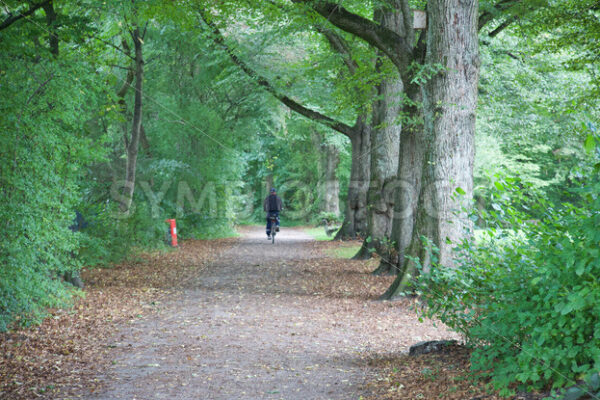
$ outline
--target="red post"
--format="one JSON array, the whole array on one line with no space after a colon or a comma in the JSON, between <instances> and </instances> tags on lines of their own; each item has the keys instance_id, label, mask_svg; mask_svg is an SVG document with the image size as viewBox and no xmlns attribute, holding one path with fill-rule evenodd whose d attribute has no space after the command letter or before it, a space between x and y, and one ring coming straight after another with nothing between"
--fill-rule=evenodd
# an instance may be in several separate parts
<instances>
[{"instance_id":1,"label":"red post","mask_svg":"<svg viewBox=\"0 0 600 400\"><path fill-rule=\"evenodd\" d=\"M171 236L171 246L174 247L178 247L177 238L176 219L168 219L164 221L170 224L169 231L169 232Z\"/></svg>"}]
</instances>

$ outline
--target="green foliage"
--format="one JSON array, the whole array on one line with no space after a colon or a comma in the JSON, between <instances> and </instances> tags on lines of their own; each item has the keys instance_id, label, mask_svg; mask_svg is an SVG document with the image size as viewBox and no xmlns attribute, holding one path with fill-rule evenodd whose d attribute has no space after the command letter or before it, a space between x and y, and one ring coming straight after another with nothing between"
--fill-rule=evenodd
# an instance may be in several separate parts
<instances>
[{"instance_id":1,"label":"green foliage","mask_svg":"<svg viewBox=\"0 0 600 400\"><path fill-rule=\"evenodd\" d=\"M570 71L564 66L569 54L540 52L525 38L506 33L494 39L483 38L484 44L481 48L482 68L477 125L475 172L477 207L490 209L490 204L485 202L490 188L486 176L508 171L518 177L525 184L541 190L555 203L577 201L577 196L568 190L577 186L580 179L578 172L586 156L580 144L586 138L589 123L598 119L596 99L589 98L584 102L585 92L580 89L589 87L592 81L590 75L582 71Z\"/></svg>"},{"instance_id":2,"label":"green foliage","mask_svg":"<svg viewBox=\"0 0 600 400\"><path fill-rule=\"evenodd\" d=\"M39 321L46 307L54 307L66 304L72 293L71 287L62 281L61 274L79 269L80 263L75 257L81 237L69 229L75 215L74 210L80 199L79 178L88 164L103 157L105 152L99 144L90 139L90 131L85 122L96 117L100 108L98 100L104 97L103 83L86 65L90 60L80 55L66 53L59 61L35 39L46 40L47 34L39 24L31 24L31 30L19 29L20 24L3 31L0 40L0 74L2 93L0 104L0 202L0 214L3 239L0 244L0 331L4 330L17 318L23 324Z\"/></svg>"},{"instance_id":3,"label":"green foliage","mask_svg":"<svg viewBox=\"0 0 600 400\"><path fill-rule=\"evenodd\" d=\"M321 186L323 177L320 165L321 161L321 143L328 143L340 149L340 167L336 170L342 187L349 178L349 141L340 135L327 132L324 128L293 115L283 122L279 129L262 135L249 162L249 167L244 178L243 190L246 194L244 207L250 206L252 221L261 223L264 219L263 201L267 194L266 181L272 179L273 186L278 190L284 204L283 218L300 222L305 224L317 221L320 212L323 193Z\"/></svg>"},{"instance_id":4,"label":"green foliage","mask_svg":"<svg viewBox=\"0 0 600 400\"><path fill-rule=\"evenodd\" d=\"M567 400L575 400L592 397L596 398L600 396L600 374L596 373L587 376L583 382L564 391L565 392L561 391L557 394L550 397L554 399Z\"/></svg>"},{"instance_id":5,"label":"green foliage","mask_svg":"<svg viewBox=\"0 0 600 400\"><path fill-rule=\"evenodd\" d=\"M328 224L339 223L343 222L341 216L330 212L320 212L316 217L316 221L321 222L325 222Z\"/></svg>"},{"instance_id":6,"label":"green foliage","mask_svg":"<svg viewBox=\"0 0 600 400\"><path fill-rule=\"evenodd\" d=\"M544 2L542 7L532 8L536 11L531 13L529 18L525 18L515 28L530 39L533 46L540 52L550 52L562 54L565 58L564 67L572 71L582 71L588 73L591 79L591 85L579 88L580 93L575 100L580 107L589 104L589 99L596 100L600 91L600 81L598 75L598 63L599 49L597 43L600 36L600 10L595 0L559 0L550 2Z\"/></svg>"},{"instance_id":7,"label":"green foliage","mask_svg":"<svg viewBox=\"0 0 600 400\"><path fill-rule=\"evenodd\" d=\"M149 202L145 201L133 201L136 205L126 217L122 214L116 204L110 204L105 207L80 207L79 209L85 216L87 226L78 233L80 240L78 255L79 262L83 265L109 267L114 263L121 261L129 255L136 249L152 249L164 247L166 240L167 225L162 218L153 217Z\"/></svg>"},{"instance_id":8,"label":"green foliage","mask_svg":"<svg viewBox=\"0 0 600 400\"><path fill-rule=\"evenodd\" d=\"M479 214L489 228L480 240L464 242L457 250L455 268L433 267L430 273L421 275L418 285L426 305L424 314L436 317L456 331L461 332L473 347L472 370L483 376L489 376L493 385L506 395L518 386L540 389L550 385L555 388L574 384L576 380L600 369L600 328L597 318L600 312L600 284L597 277L600 272L600 196L600 182L597 175L591 175L585 184L576 190L582 201L581 205L551 203L540 197L532 200L534 191L517 180L495 178L491 197L492 211ZM543 215L543 219L533 220L531 214Z\"/></svg>"}]
</instances>

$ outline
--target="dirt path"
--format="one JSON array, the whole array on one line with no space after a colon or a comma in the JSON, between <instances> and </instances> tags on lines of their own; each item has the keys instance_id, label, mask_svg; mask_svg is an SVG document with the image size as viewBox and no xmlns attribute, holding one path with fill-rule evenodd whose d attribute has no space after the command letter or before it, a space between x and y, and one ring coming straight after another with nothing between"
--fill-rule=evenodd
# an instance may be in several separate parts
<instances>
[{"instance_id":1,"label":"dirt path","mask_svg":"<svg viewBox=\"0 0 600 400\"><path fill-rule=\"evenodd\" d=\"M113 364L106 373L98 378L103 383L101 391L84 395L89 399L330 399L351 400L369 394L365 382L376 379L370 360L407 350L407 346L417 341L451 337L449 333L430 324L419 324L412 312L397 303L375 302L356 292L356 287L364 288L367 293L380 291L388 281L368 275L364 264L324 257L318 244L299 230L283 228L274 246L267 241L261 228L246 229L241 239L216 262L212 263L193 277L179 294L162 300L161 311L147 319L133 322L112 339L115 352ZM347 268L350 284L335 264Z\"/></svg>"}]
</instances>

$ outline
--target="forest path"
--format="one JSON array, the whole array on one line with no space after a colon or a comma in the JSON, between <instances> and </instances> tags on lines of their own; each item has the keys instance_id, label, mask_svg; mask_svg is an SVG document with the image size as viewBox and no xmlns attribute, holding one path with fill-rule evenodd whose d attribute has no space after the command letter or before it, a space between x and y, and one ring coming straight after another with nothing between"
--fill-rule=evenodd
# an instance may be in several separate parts
<instances>
[{"instance_id":1,"label":"forest path","mask_svg":"<svg viewBox=\"0 0 600 400\"><path fill-rule=\"evenodd\" d=\"M102 390L83 397L91 399L316 399L358 399L369 391L364 383L375 380L375 372L368 361L406 351L407 346L417 341L449 337L447 332L428 323L420 324L412 311L397 303L369 301L389 283L389 278L373 277L367 273L372 266L359 262L328 257L321 252L323 244L315 241L298 229L283 228L274 245L267 241L263 228L244 228L240 239L217 260L195 274L180 292L162 300L162 310L146 319L139 320L122 329L116 337L113 365L100 378Z\"/></svg>"}]
</instances>

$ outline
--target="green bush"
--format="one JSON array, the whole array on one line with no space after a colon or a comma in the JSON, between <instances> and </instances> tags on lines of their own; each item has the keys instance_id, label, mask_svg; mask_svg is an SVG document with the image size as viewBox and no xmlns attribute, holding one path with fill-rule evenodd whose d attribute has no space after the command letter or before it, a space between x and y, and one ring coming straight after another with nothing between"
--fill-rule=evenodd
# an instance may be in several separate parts
<instances>
[{"instance_id":1,"label":"green bush","mask_svg":"<svg viewBox=\"0 0 600 400\"><path fill-rule=\"evenodd\" d=\"M325 222L328 224L332 224L341 223L343 219L341 216L334 213L328 212L321 212L316 216L315 220L316 224L323 224L321 223Z\"/></svg>"},{"instance_id":2,"label":"green bush","mask_svg":"<svg viewBox=\"0 0 600 400\"><path fill-rule=\"evenodd\" d=\"M453 329L463 334L469 344L473 346L472 369L483 377L489 377L493 386L506 395L517 389L557 388L572 384L600 368L600 255L600 184L596 179L576 191L582 200L580 207L569 204L550 204L540 199L533 200L532 192L513 180L496 180L492 197L494 211L480 215L490 227L477 242L467 241L458 247L455 268L433 268L430 274L422 274L417 284L426 305L422 311L428 316L438 318ZM540 220L530 220L529 212L545 216ZM535 211L524 203L535 204Z\"/></svg>"},{"instance_id":3,"label":"green bush","mask_svg":"<svg viewBox=\"0 0 600 400\"><path fill-rule=\"evenodd\" d=\"M2 32L0 43L0 74L2 83L0 107L0 227L3 236L0 242L0 332L16 321L24 325L41 320L46 307L63 306L73 293L71 285L64 283L60 276L79 269L80 263L73 255L78 249L80 236L69 230L81 193L79 179L87 165L102 158L105 153L101 146L93 140L86 122L96 117L103 98L104 83L81 60L81 55L64 54L61 65L31 40L37 34L12 27Z\"/></svg>"},{"instance_id":4,"label":"green bush","mask_svg":"<svg viewBox=\"0 0 600 400\"><path fill-rule=\"evenodd\" d=\"M111 203L101 206L81 207L87 226L80 233L80 246L77 254L81 264L89 266L108 266L112 263L119 262L128 256L134 248L143 249L150 249L161 247L165 239L167 225L163 219L152 218L150 206L146 201L135 201L135 205L128 216L121 214L116 203Z\"/></svg>"}]
</instances>

